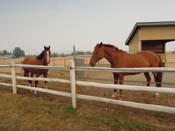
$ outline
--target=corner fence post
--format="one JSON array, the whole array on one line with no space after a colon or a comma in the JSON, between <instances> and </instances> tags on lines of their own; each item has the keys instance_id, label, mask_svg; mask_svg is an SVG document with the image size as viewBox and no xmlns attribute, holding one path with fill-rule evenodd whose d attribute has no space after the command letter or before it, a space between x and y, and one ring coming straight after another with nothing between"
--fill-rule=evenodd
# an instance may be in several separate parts
<instances>
[{"instance_id":1,"label":"corner fence post","mask_svg":"<svg viewBox=\"0 0 175 131\"><path fill-rule=\"evenodd\" d=\"M12 80L12 84L13 94L17 94L16 81L16 77L15 64L13 60L11 60L11 68Z\"/></svg>"},{"instance_id":2,"label":"corner fence post","mask_svg":"<svg viewBox=\"0 0 175 131\"><path fill-rule=\"evenodd\" d=\"M72 102L72 106L75 110L76 106L76 87L75 74L75 63L72 59L71 61L70 74L71 88L71 92Z\"/></svg>"}]
</instances>

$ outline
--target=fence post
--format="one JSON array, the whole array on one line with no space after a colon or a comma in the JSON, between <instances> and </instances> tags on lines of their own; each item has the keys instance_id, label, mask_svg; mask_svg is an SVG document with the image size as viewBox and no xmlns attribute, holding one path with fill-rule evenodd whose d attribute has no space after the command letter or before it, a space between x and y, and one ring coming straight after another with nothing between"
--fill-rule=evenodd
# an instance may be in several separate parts
<instances>
[{"instance_id":1,"label":"fence post","mask_svg":"<svg viewBox=\"0 0 175 131\"><path fill-rule=\"evenodd\" d=\"M72 107L75 108L76 108L76 87L75 74L75 63L72 59L71 61L70 74L71 88L72 102Z\"/></svg>"},{"instance_id":2,"label":"fence post","mask_svg":"<svg viewBox=\"0 0 175 131\"><path fill-rule=\"evenodd\" d=\"M11 68L12 80L12 84L13 94L17 94L16 81L16 77L15 64L13 60L11 60Z\"/></svg>"}]
</instances>

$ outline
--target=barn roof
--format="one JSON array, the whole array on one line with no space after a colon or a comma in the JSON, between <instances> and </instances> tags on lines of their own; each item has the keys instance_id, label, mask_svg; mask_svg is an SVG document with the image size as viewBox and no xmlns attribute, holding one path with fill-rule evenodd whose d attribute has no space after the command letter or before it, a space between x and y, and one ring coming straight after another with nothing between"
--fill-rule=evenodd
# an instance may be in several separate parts
<instances>
[{"instance_id":1,"label":"barn roof","mask_svg":"<svg viewBox=\"0 0 175 131\"><path fill-rule=\"evenodd\" d=\"M143 27L149 27L164 26L175 26L175 21L162 21L164 22L160 21L162 22L137 22L133 28L127 39L125 43L125 45L129 45L130 40L131 40L138 28Z\"/></svg>"}]
</instances>

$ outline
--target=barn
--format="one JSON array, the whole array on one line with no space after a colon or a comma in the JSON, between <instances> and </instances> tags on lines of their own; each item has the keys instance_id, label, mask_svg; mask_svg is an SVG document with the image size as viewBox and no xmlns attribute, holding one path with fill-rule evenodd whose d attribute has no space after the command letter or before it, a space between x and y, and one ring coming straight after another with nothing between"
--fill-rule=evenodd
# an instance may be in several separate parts
<instances>
[{"instance_id":1,"label":"barn","mask_svg":"<svg viewBox=\"0 0 175 131\"><path fill-rule=\"evenodd\" d=\"M163 22L140 22L136 23L128 37L125 43L125 45L128 45L129 47L129 52L131 53L135 53L144 50L150 50L161 55L163 61L165 66L173 66L175 62L175 54L171 53L167 53L165 48L167 43L175 40L175 21L165 21Z\"/></svg>"}]
</instances>

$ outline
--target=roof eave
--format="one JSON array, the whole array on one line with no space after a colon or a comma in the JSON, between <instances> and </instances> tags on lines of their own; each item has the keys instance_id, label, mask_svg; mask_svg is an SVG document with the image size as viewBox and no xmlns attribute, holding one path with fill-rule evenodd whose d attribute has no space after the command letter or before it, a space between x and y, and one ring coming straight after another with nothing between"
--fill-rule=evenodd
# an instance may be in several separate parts
<instances>
[{"instance_id":1,"label":"roof eave","mask_svg":"<svg viewBox=\"0 0 175 131\"><path fill-rule=\"evenodd\" d=\"M126 41L125 44L125 45L129 45L129 43L132 38L134 34L137 30L139 27L143 27L158 26L175 26L175 21L167 21L163 22L137 22L134 26Z\"/></svg>"}]
</instances>

